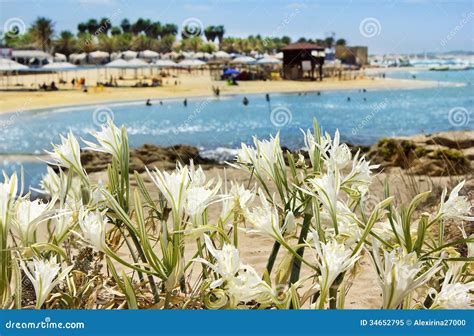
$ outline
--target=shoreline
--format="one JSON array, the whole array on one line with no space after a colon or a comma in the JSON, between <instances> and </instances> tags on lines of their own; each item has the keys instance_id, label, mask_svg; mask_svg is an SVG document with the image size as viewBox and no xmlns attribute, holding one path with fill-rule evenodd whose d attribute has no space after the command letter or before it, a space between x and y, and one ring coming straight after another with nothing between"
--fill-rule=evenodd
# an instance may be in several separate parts
<instances>
[{"instance_id":1,"label":"shoreline","mask_svg":"<svg viewBox=\"0 0 474 336\"><path fill-rule=\"evenodd\" d=\"M362 89L373 90L407 90L439 87L439 82L433 81L388 78L360 79L345 81L328 80L323 82L289 81L265 81L239 82L239 86L227 86L225 81L213 81L207 76L185 76L179 79L183 82L180 86L168 85L156 88L134 88L130 87L106 88L100 93L94 92L84 93L78 90L65 90L52 92L32 91L3 91L0 100L0 115L4 115L27 112L35 112L52 108L59 109L63 108L84 107L97 105L137 103L146 99L157 100L165 100L191 98L203 98L212 97L210 88L216 85L221 87L221 97L228 97L245 94L249 95L266 93L275 94L283 94L303 92L332 91L346 91ZM459 83L452 83L454 87Z\"/></svg>"}]
</instances>

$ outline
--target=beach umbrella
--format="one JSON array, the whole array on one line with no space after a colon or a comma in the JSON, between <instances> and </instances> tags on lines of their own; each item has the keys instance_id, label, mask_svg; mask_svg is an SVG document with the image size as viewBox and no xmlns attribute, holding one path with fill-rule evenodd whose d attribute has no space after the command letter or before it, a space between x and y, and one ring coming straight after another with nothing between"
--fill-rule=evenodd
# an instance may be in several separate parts
<instances>
[{"instance_id":1,"label":"beach umbrella","mask_svg":"<svg viewBox=\"0 0 474 336\"><path fill-rule=\"evenodd\" d=\"M128 50L121 53L121 57L125 59L125 60L129 60L137 58L138 53L134 51Z\"/></svg>"},{"instance_id":2,"label":"beach umbrella","mask_svg":"<svg viewBox=\"0 0 474 336\"><path fill-rule=\"evenodd\" d=\"M186 59L182 61L178 64L178 66L183 67L195 67L202 66L206 64L206 62L200 60L194 59Z\"/></svg>"},{"instance_id":3,"label":"beach umbrella","mask_svg":"<svg viewBox=\"0 0 474 336\"><path fill-rule=\"evenodd\" d=\"M64 71L74 69L78 67L68 62L52 62L42 67L41 69L55 71Z\"/></svg>"},{"instance_id":4,"label":"beach umbrella","mask_svg":"<svg viewBox=\"0 0 474 336\"><path fill-rule=\"evenodd\" d=\"M281 61L275 58L268 57L266 58L258 59L257 64L264 65L278 65L282 63Z\"/></svg>"},{"instance_id":5,"label":"beach umbrella","mask_svg":"<svg viewBox=\"0 0 474 336\"><path fill-rule=\"evenodd\" d=\"M91 59L97 60L101 60L105 59L109 57L109 53L108 52L100 51L95 51L88 54Z\"/></svg>"},{"instance_id":6,"label":"beach umbrella","mask_svg":"<svg viewBox=\"0 0 474 336\"><path fill-rule=\"evenodd\" d=\"M131 68L132 67L136 68L143 67L148 67L149 65L149 64L141 59L139 59L135 58L137 59L133 59L127 62Z\"/></svg>"},{"instance_id":7,"label":"beach umbrella","mask_svg":"<svg viewBox=\"0 0 474 336\"><path fill-rule=\"evenodd\" d=\"M110 55L110 60L112 61L117 59L120 58L120 54L117 52L112 52Z\"/></svg>"},{"instance_id":8,"label":"beach umbrella","mask_svg":"<svg viewBox=\"0 0 474 336\"><path fill-rule=\"evenodd\" d=\"M149 59L157 58L159 57L159 53L151 50L146 50L141 52L140 51L139 56L140 58Z\"/></svg>"},{"instance_id":9,"label":"beach umbrella","mask_svg":"<svg viewBox=\"0 0 474 336\"><path fill-rule=\"evenodd\" d=\"M120 68L122 69L127 68L131 68L130 63L123 59L121 59L120 58L106 64L105 67L112 68Z\"/></svg>"},{"instance_id":10,"label":"beach umbrella","mask_svg":"<svg viewBox=\"0 0 474 336\"><path fill-rule=\"evenodd\" d=\"M87 54L86 53L76 54L78 53L74 53L69 55L69 61L74 63L83 62L87 58Z\"/></svg>"},{"instance_id":11,"label":"beach umbrella","mask_svg":"<svg viewBox=\"0 0 474 336\"><path fill-rule=\"evenodd\" d=\"M248 64L246 65L255 64L256 62L256 61L253 57L245 56L241 56L232 60L230 63L235 64Z\"/></svg>"},{"instance_id":12,"label":"beach umbrella","mask_svg":"<svg viewBox=\"0 0 474 336\"><path fill-rule=\"evenodd\" d=\"M218 51L214 53L214 57L217 59L230 59L231 57L227 52L223 51Z\"/></svg>"},{"instance_id":13,"label":"beach umbrella","mask_svg":"<svg viewBox=\"0 0 474 336\"><path fill-rule=\"evenodd\" d=\"M157 59L153 64L154 66L159 67L164 67L162 68L171 67L176 67L177 65L178 64L173 61L168 59Z\"/></svg>"},{"instance_id":14,"label":"beach umbrella","mask_svg":"<svg viewBox=\"0 0 474 336\"><path fill-rule=\"evenodd\" d=\"M29 67L26 66L12 60L3 58L0 58L0 71L5 72L20 71L29 70Z\"/></svg>"},{"instance_id":15,"label":"beach umbrella","mask_svg":"<svg viewBox=\"0 0 474 336\"><path fill-rule=\"evenodd\" d=\"M66 55L59 53L55 53L53 58L54 62L66 62L67 60L67 59Z\"/></svg>"},{"instance_id":16,"label":"beach umbrella","mask_svg":"<svg viewBox=\"0 0 474 336\"><path fill-rule=\"evenodd\" d=\"M235 75L239 75L240 73L241 72L235 69L225 69L223 73L224 76Z\"/></svg>"}]
</instances>

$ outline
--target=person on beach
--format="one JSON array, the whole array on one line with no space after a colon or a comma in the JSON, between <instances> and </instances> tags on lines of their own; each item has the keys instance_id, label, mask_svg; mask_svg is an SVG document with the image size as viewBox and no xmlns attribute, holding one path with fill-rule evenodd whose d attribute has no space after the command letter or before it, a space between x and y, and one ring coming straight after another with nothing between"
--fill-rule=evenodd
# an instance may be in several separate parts
<instances>
[{"instance_id":1,"label":"person on beach","mask_svg":"<svg viewBox=\"0 0 474 336\"><path fill-rule=\"evenodd\" d=\"M162 105L163 105L163 102L160 100L159 104Z\"/></svg>"},{"instance_id":2,"label":"person on beach","mask_svg":"<svg viewBox=\"0 0 474 336\"><path fill-rule=\"evenodd\" d=\"M249 101L247 97L244 97L242 101L243 105L246 106L249 104Z\"/></svg>"},{"instance_id":3,"label":"person on beach","mask_svg":"<svg viewBox=\"0 0 474 336\"><path fill-rule=\"evenodd\" d=\"M146 104L146 106L152 106L152 104L150 100L151 99L147 99Z\"/></svg>"},{"instance_id":4,"label":"person on beach","mask_svg":"<svg viewBox=\"0 0 474 336\"><path fill-rule=\"evenodd\" d=\"M266 101L269 102L270 102L270 95L267 93L265 97L266 97Z\"/></svg>"}]
</instances>

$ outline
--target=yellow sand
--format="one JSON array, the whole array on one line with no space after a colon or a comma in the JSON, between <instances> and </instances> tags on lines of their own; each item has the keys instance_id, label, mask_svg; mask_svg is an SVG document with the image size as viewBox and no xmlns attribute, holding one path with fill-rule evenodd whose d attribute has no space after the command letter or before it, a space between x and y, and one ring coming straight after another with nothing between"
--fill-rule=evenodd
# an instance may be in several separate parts
<instances>
[{"instance_id":1,"label":"yellow sand","mask_svg":"<svg viewBox=\"0 0 474 336\"><path fill-rule=\"evenodd\" d=\"M279 80L275 81L240 81L238 86L228 86L224 81L213 81L207 71L200 71L190 74L186 72L175 73L173 77L164 78L164 85L160 87L136 88L130 86L137 82L131 72L127 75L128 80L119 81L119 85L129 85L126 87L97 89L91 86L97 82L97 78L104 82L108 80L112 74L116 78L119 73L115 70L108 70L107 78L103 72L99 78L96 70L87 70L83 71L70 72L62 76L68 83L63 85L59 85L60 91L50 92L27 90L37 88L39 84L45 83L49 85L53 79L58 86L58 76L49 74L27 75L9 79L9 90L0 92L0 112L15 112L45 107L103 103L117 101L156 99L179 97L207 96L212 94L212 86L219 86L222 95L230 94L255 93L317 91L348 89L382 89L421 88L437 86L436 82L397 79L365 78L343 81L328 79L321 82ZM72 78L85 77L89 92L85 93L70 84ZM0 85L6 86L6 78L3 78ZM14 86L17 82L23 86ZM146 70L144 75L150 76ZM179 85L174 85L176 80ZM143 78L140 74L138 78Z\"/></svg>"}]
</instances>

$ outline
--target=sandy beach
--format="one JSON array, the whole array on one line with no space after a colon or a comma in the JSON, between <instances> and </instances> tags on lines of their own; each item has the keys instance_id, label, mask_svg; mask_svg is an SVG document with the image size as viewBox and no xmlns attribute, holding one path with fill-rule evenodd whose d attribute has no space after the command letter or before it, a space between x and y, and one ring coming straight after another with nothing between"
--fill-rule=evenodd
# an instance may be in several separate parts
<instances>
[{"instance_id":1,"label":"sandy beach","mask_svg":"<svg viewBox=\"0 0 474 336\"><path fill-rule=\"evenodd\" d=\"M78 72L74 75L69 73L68 84L61 85L59 91L48 92L40 91L28 91L29 88L36 87L35 83L49 83L57 77L48 74L23 76L18 77L18 82L24 84L13 89L3 91L0 96L0 113L19 112L27 110L61 106L70 106L88 104L100 104L112 102L170 98L208 96L212 94L212 86L218 86L221 90L221 95L285 92L294 92L340 90L356 90L360 89L375 90L410 89L433 87L439 86L438 82L430 81L395 79L372 77L363 77L353 80L341 81L329 78L321 82L317 81L291 81L287 80L267 81L240 81L238 86L228 86L226 82L213 80L207 71L201 71L191 74L181 73L174 77L167 77L163 79L163 87L131 87L132 83L136 83L139 79L123 81L128 86L97 89L89 86L87 94L69 84L73 76L86 78L87 83L94 83L97 78L97 73L92 70L78 71Z\"/></svg>"}]
</instances>

